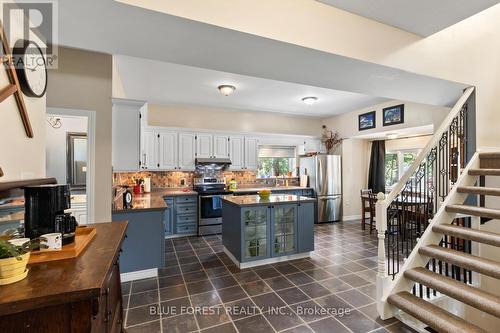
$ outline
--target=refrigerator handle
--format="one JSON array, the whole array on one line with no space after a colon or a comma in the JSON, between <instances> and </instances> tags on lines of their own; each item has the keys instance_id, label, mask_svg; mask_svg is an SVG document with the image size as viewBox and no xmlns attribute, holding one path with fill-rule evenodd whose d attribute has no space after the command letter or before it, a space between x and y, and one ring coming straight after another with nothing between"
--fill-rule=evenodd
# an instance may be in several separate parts
<instances>
[{"instance_id":1,"label":"refrigerator handle","mask_svg":"<svg viewBox=\"0 0 500 333\"><path fill-rule=\"evenodd\" d=\"M318 161L317 165L316 176L316 186L317 195L321 195L322 191L321 187L320 189L321 184L323 184L323 175L322 170L323 168L321 159L316 157L317 162Z\"/></svg>"}]
</instances>

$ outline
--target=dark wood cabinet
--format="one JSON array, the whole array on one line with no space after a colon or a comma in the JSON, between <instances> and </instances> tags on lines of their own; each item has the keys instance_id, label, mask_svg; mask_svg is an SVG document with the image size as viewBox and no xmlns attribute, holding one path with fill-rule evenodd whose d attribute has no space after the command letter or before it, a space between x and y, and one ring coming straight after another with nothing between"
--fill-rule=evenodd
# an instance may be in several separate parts
<instances>
[{"instance_id":1,"label":"dark wood cabinet","mask_svg":"<svg viewBox=\"0 0 500 333\"><path fill-rule=\"evenodd\" d=\"M0 287L0 327L2 332L35 332L66 333L95 332L114 333L123 331L123 313L119 261L120 248L125 235L127 222L95 224L97 231L96 237L82 255L76 259L59 261L29 266L30 272L26 279L14 284Z\"/></svg>"}]
</instances>

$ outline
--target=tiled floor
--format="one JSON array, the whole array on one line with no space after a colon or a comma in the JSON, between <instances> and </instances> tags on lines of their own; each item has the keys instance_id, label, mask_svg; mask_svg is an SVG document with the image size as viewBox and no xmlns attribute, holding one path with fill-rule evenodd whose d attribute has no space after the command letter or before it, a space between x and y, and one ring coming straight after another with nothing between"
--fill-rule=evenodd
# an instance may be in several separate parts
<instances>
[{"instance_id":1,"label":"tiled floor","mask_svg":"<svg viewBox=\"0 0 500 333\"><path fill-rule=\"evenodd\" d=\"M376 258L377 244L375 235L361 230L359 222L346 222L335 224L315 225L315 250L310 258L249 269L239 270L222 251L220 236L211 236L202 238L192 237L166 241L166 268L161 270L158 278L134 281L122 285L125 309L125 325L128 333L149 332L183 333L188 332L225 333L233 332L250 333L285 332L289 333L326 332L413 332L396 320L382 321L377 318L375 299Z\"/></svg>"}]
</instances>

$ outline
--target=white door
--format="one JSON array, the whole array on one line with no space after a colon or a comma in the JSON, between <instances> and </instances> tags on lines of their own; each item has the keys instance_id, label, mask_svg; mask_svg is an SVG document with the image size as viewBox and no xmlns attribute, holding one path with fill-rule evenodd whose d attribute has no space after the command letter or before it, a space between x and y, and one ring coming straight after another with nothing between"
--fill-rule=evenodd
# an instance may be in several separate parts
<instances>
[{"instance_id":1,"label":"white door","mask_svg":"<svg viewBox=\"0 0 500 333\"><path fill-rule=\"evenodd\" d=\"M178 169L179 165L178 160L178 148L179 150L178 141L178 133L174 132L162 131L161 130L159 140L159 146L160 156L159 161L160 169L165 170L174 170Z\"/></svg>"},{"instance_id":2,"label":"white door","mask_svg":"<svg viewBox=\"0 0 500 333\"><path fill-rule=\"evenodd\" d=\"M87 215L86 210L82 211L78 211L74 212L75 219L76 219L78 224L80 225L84 225L87 224Z\"/></svg>"},{"instance_id":3,"label":"white door","mask_svg":"<svg viewBox=\"0 0 500 333\"><path fill-rule=\"evenodd\" d=\"M254 138L245 138L245 165L244 169L252 170L256 170L257 168L257 163L258 151L257 153L258 145L258 139Z\"/></svg>"},{"instance_id":4,"label":"white door","mask_svg":"<svg viewBox=\"0 0 500 333\"><path fill-rule=\"evenodd\" d=\"M230 170L241 170L245 167L244 158L244 137L240 136L231 136L229 139L229 157L231 161Z\"/></svg>"},{"instance_id":5,"label":"white door","mask_svg":"<svg viewBox=\"0 0 500 333\"><path fill-rule=\"evenodd\" d=\"M143 133L142 149L141 156L141 162L142 169L154 170L159 168L159 141L158 136L160 135L156 132L145 130Z\"/></svg>"},{"instance_id":6,"label":"white door","mask_svg":"<svg viewBox=\"0 0 500 333\"><path fill-rule=\"evenodd\" d=\"M178 147L179 147L178 154L178 165L179 169L186 170L195 170L195 160L196 144L195 133L179 133L179 139L178 137L179 142Z\"/></svg>"},{"instance_id":7,"label":"white door","mask_svg":"<svg viewBox=\"0 0 500 333\"><path fill-rule=\"evenodd\" d=\"M229 156L229 136L225 135L214 135L213 138L213 156L216 158L228 158Z\"/></svg>"},{"instance_id":8,"label":"white door","mask_svg":"<svg viewBox=\"0 0 500 333\"><path fill-rule=\"evenodd\" d=\"M196 137L196 157L199 158L213 158L213 135L211 134L197 134Z\"/></svg>"}]
</instances>

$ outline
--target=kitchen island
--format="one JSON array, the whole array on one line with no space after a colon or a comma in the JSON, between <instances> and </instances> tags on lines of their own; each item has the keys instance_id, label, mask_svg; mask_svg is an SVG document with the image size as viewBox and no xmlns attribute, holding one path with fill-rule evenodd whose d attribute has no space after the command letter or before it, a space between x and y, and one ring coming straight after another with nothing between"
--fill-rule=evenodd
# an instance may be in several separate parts
<instances>
[{"instance_id":1,"label":"kitchen island","mask_svg":"<svg viewBox=\"0 0 500 333\"><path fill-rule=\"evenodd\" d=\"M246 268L278 262L308 257L310 252L314 250L314 199L310 198L292 195L272 195L266 199L261 198L257 195L245 195L241 196L223 196L222 203L223 224L222 229L222 240L224 251L239 268Z\"/></svg>"}]
</instances>

